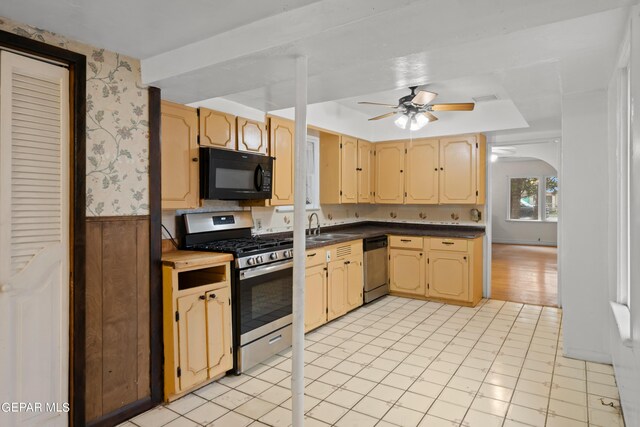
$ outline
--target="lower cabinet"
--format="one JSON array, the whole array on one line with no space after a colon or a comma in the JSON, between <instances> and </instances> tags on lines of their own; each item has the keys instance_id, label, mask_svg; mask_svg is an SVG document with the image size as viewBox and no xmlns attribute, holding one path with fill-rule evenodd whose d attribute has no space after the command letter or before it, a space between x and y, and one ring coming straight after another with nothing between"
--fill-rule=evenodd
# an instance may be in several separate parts
<instances>
[{"instance_id":1,"label":"lower cabinet","mask_svg":"<svg viewBox=\"0 0 640 427\"><path fill-rule=\"evenodd\" d=\"M305 283L305 332L312 330L327 322L327 266L324 264L306 268Z\"/></svg>"},{"instance_id":2,"label":"lower cabinet","mask_svg":"<svg viewBox=\"0 0 640 427\"><path fill-rule=\"evenodd\" d=\"M426 284L426 271L425 258L422 249L417 250L413 249L399 249L392 248L389 250L390 292L395 292L414 295L425 296Z\"/></svg>"},{"instance_id":3,"label":"lower cabinet","mask_svg":"<svg viewBox=\"0 0 640 427\"><path fill-rule=\"evenodd\" d=\"M472 239L400 236L389 236L390 247L389 252L390 292L397 295L421 298L430 298L445 302L474 306L482 299L483 273L482 237Z\"/></svg>"},{"instance_id":4,"label":"lower cabinet","mask_svg":"<svg viewBox=\"0 0 640 427\"><path fill-rule=\"evenodd\" d=\"M192 266L187 260L183 269L179 264L167 265L164 259L163 274L165 396L165 400L170 401L211 380L217 379L233 367L233 355L230 286L230 268L228 262L215 265Z\"/></svg>"},{"instance_id":5,"label":"lower cabinet","mask_svg":"<svg viewBox=\"0 0 640 427\"><path fill-rule=\"evenodd\" d=\"M307 251L306 285L305 292L305 332L309 331L318 327L329 321L333 320L362 305L363 301L363 266L362 241L360 240Z\"/></svg>"},{"instance_id":6,"label":"lower cabinet","mask_svg":"<svg viewBox=\"0 0 640 427\"><path fill-rule=\"evenodd\" d=\"M432 297L460 301L469 301L469 266L467 253L438 251L431 251L429 254L429 296Z\"/></svg>"}]
</instances>

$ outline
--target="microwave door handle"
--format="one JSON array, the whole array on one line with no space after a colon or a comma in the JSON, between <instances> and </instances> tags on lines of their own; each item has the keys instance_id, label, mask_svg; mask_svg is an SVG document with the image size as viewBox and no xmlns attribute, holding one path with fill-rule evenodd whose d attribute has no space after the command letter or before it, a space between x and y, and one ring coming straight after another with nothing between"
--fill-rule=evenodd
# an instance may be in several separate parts
<instances>
[{"instance_id":1,"label":"microwave door handle","mask_svg":"<svg viewBox=\"0 0 640 427\"><path fill-rule=\"evenodd\" d=\"M254 184L256 188L257 191L262 191L264 176L264 171L261 165L257 165L254 176Z\"/></svg>"}]
</instances>

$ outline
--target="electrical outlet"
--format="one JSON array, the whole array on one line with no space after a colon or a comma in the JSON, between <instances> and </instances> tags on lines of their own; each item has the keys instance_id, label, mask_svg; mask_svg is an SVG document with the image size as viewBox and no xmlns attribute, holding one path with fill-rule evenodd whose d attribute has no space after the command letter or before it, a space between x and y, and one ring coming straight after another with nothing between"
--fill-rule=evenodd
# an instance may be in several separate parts
<instances>
[{"instance_id":1,"label":"electrical outlet","mask_svg":"<svg viewBox=\"0 0 640 427\"><path fill-rule=\"evenodd\" d=\"M262 228L262 220L260 219L256 219L256 228L257 230L261 230Z\"/></svg>"}]
</instances>

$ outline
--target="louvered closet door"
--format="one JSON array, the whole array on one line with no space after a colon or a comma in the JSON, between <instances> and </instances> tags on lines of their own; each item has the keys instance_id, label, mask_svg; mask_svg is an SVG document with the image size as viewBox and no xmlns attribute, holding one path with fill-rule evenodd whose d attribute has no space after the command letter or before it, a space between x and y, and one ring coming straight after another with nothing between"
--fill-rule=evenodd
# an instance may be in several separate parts
<instances>
[{"instance_id":1,"label":"louvered closet door","mask_svg":"<svg viewBox=\"0 0 640 427\"><path fill-rule=\"evenodd\" d=\"M0 413L0 426L64 426L68 424L68 414L45 411L47 403L68 403L69 315L69 99L68 71L61 67L2 51L0 57L0 402L42 402L43 411L10 414Z\"/></svg>"}]
</instances>

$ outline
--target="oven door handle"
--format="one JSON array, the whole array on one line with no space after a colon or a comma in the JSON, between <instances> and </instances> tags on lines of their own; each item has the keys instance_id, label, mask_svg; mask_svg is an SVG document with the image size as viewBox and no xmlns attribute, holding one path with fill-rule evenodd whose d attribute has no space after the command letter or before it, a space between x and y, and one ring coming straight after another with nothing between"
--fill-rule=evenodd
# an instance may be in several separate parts
<instances>
[{"instance_id":1,"label":"oven door handle","mask_svg":"<svg viewBox=\"0 0 640 427\"><path fill-rule=\"evenodd\" d=\"M252 278L287 269L293 267L293 261L291 260L281 262L272 264L265 266L260 266L245 270L240 272L240 280Z\"/></svg>"}]
</instances>

